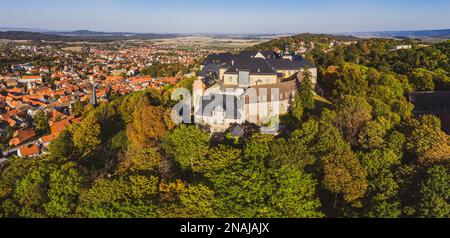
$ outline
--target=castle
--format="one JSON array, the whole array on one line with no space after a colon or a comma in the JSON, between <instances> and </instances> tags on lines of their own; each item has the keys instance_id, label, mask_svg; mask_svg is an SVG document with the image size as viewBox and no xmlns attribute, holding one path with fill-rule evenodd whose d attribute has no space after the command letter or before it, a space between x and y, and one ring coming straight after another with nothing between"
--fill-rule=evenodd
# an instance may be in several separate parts
<instances>
[{"instance_id":1,"label":"castle","mask_svg":"<svg viewBox=\"0 0 450 238\"><path fill-rule=\"evenodd\" d=\"M195 123L209 126L212 132L220 132L229 128L231 124L249 122L261 125L265 124L272 118L287 113L296 93L298 84L305 70L309 71L314 86L317 80L317 68L303 56L291 54L287 48L282 54L271 51L244 51L236 55L229 53L213 54L208 56L202 64L199 79L194 82L193 90L194 114Z\"/></svg>"}]
</instances>

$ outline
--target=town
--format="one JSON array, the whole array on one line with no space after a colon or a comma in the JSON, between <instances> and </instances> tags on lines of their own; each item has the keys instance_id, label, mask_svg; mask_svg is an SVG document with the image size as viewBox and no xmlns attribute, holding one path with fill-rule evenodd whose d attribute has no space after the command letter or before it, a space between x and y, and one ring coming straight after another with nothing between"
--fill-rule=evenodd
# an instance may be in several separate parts
<instances>
[{"instance_id":1,"label":"town","mask_svg":"<svg viewBox=\"0 0 450 238\"><path fill-rule=\"evenodd\" d=\"M195 73L195 62L211 53L223 52L217 49L206 50L188 49L177 49L184 46L170 44L146 42L117 42L99 45L93 44L75 46L61 43L36 43L29 41L25 42L9 42L0 44L0 57L7 60L1 64L0 85L0 128L2 153L4 158L16 155L24 158L37 156L45 152L50 142L59 135L66 126L73 123L79 123L82 118L77 109L88 104L96 104L106 102L114 95L122 95L137 91L149 89L160 89L167 86L173 86L184 77L192 77ZM153 65L176 65L173 70L165 72L143 72ZM13 63L9 64L7 59L11 59Z\"/></svg>"}]
</instances>

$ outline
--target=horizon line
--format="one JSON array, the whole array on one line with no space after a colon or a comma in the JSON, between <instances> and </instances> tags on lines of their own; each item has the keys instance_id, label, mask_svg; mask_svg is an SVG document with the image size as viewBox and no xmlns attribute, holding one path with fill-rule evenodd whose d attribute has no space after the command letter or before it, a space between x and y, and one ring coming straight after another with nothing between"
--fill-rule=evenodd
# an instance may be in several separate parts
<instances>
[{"instance_id":1,"label":"horizon line","mask_svg":"<svg viewBox=\"0 0 450 238\"><path fill-rule=\"evenodd\" d=\"M0 26L0 30L4 32L11 31L38 32L36 33L70 33L78 31L85 31L102 33L125 34L159 34L163 35L176 34L182 35L197 34L201 34L205 35L210 34L220 35L218 34L239 35L285 35L308 34L350 34L361 33L394 32L403 32L426 31L437 31L450 30L450 27L446 28L423 28L403 30L376 30L354 31L344 31L334 32L328 31L320 32L322 31L312 32L307 31L301 32L253 32L255 33L249 32L142 32L120 31L115 31L93 30L88 29L66 30L61 30L37 27L35 28L31 27L14 27ZM2 29L10 29L8 30L1 30Z\"/></svg>"}]
</instances>

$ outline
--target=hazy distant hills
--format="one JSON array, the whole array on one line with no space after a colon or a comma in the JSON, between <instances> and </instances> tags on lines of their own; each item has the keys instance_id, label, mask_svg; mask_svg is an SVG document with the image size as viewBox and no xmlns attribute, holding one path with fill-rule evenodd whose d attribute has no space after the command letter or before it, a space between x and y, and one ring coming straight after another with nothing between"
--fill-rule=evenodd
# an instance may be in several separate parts
<instances>
[{"instance_id":1,"label":"hazy distant hills","mask_svg":"<svg viewBox=\"0 0 450 238\"><path fill-rule=\"evenodd\" d=\"M146 33L142 33L120 32L103 32L84 30L76 30L78 31L64 32L50 32L48 33L63 36L82 38L95 38L107 40L133 39L158 39L171 38L180 36L180 34L168 34Z\"/></svg>"},{"instance_id":2,"label":"hazy distant hills","mask_svg":"<svg viewBox=\"0 0 450 238\"><path fill-rule=\"evenodd\" d=\"M277 34L203 34L199 33L195 34L169 34L147 33L117 32L104 32L84 30L70 31L53 31L42 29L14 28L7 27L0 27L0 39L18 40L55 41L64 41L68 42L79 41L86 41L103 42L119 40L127 40L140 39L144 40L173 38L181 36L207 36L215 38L231 38L248 39L275 38L283 35ZM410 38L433 39L450 39L450 29L440 29L438 30L401 31L357 32L337 33L333 35L344 35L365 38L385 37L394 38ZM285 34L289 36L294 34Z\"/></svg>"},{"instance_id":3,"label":"hazy distant hills","mask_svg":"<svg viewBox=\"0 0 450 238\"><path fill-rule=\"evenodd\" d=\"M389 31L367 32L346 33L342 33L342 34L353 35L351 36L362 37L378 37L401 38L431 38L446 39L450 39L450 29L440 29L438 30L429 30L407 31Z\"/></svg>"},{"instance_id":4,"label":"hazy distant hills","mask_svg":"<svg viewBox=\"0 0 450 238\"><path fill-rule=\"evenodd\" d=\"M81 30L68 32L60 32L50 31L46 32L26 31L17 31L8 30L4 31L0 31L0 39L19 40L25 40L48 41L64 41L68 42L79 41L87 41L104 42L118 40L124 40L141 39L145 40L150 39L159 39L172 38L177 37L182 35L178 34L167 34L145 33L136 33L116 32L112 33L104 32L98 32L85 30ZM5 28L0 28L1 30Z\"/></svg>"}]
</instances>

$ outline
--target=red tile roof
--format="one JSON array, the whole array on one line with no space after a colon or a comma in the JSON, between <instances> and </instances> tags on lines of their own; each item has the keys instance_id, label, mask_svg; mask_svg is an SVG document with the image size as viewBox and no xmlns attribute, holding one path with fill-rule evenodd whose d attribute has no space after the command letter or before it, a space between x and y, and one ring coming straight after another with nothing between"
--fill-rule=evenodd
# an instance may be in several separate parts
<instances>
[{"instance_id":1,"label":"red tile roof","mask_svg":"<svg viewBox=\"0 0 450 238\"><path fill-rule=\"evenodd\" d=\"M27 157L39 155L40 151L39 147L35 144L32 144L28 145L22 146L19 148L19 152L22 157Z\"/></svg>"}]
</instances>

